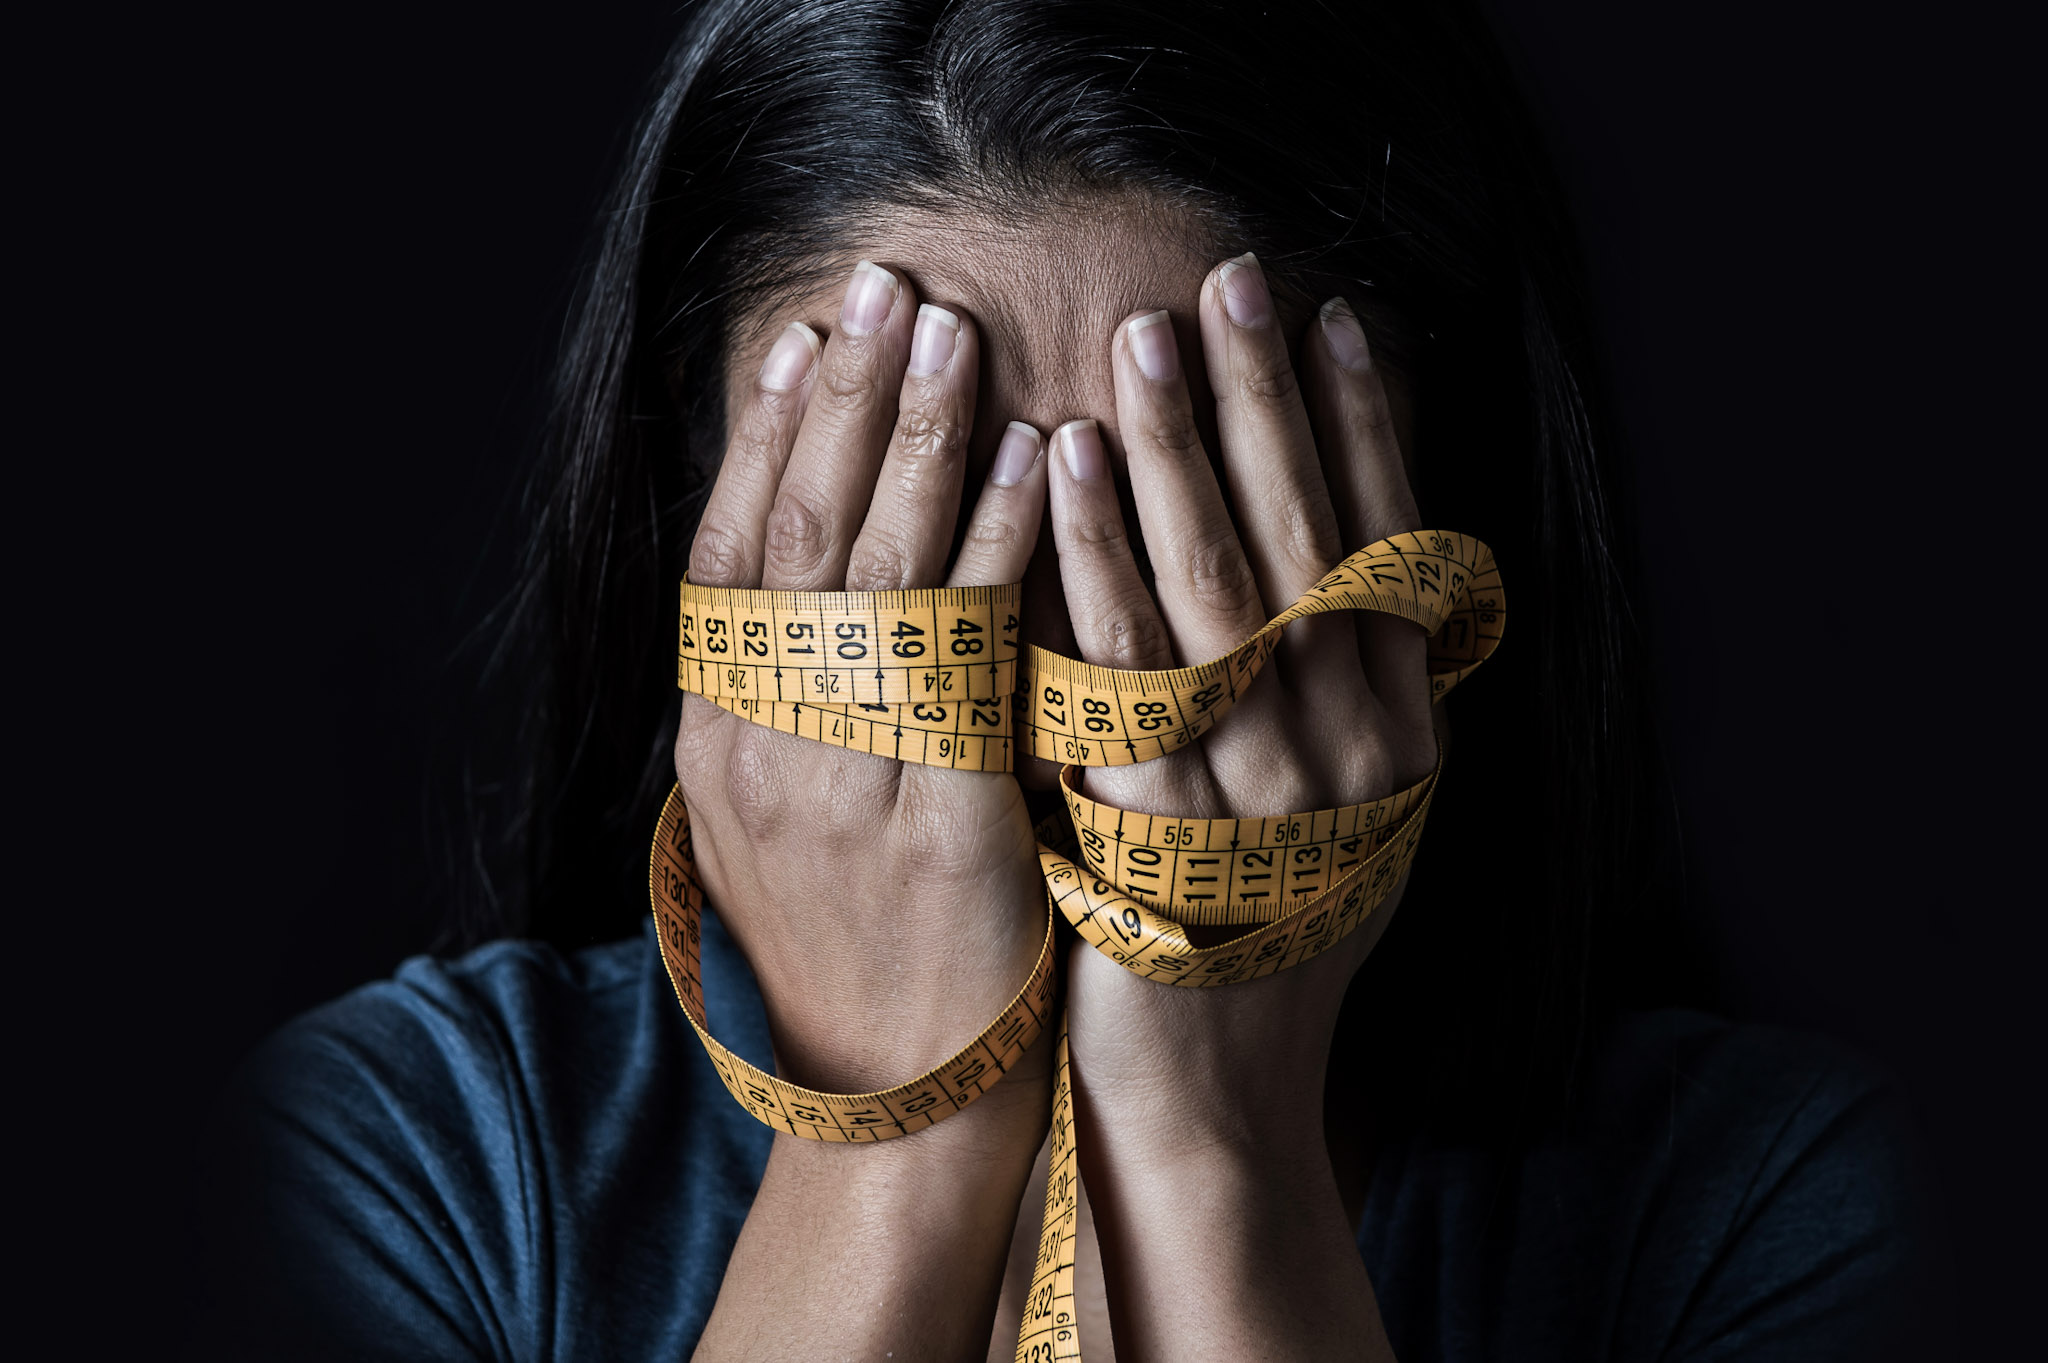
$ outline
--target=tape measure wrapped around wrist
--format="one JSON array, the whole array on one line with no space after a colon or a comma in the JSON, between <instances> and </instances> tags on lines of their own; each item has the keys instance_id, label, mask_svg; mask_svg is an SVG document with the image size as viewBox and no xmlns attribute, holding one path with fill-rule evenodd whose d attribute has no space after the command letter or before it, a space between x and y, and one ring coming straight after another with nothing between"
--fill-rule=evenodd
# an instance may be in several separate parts
<instances>
[{"instance_id":1,"label":"tape measure wrapped around wrist","mask_svg":"<svg viewBox=\"0 0 2048 1363\"><path fill-rule=\"evenodd\" d=\"M1020 753L1059 762L1070 829L1041 829L1040 859L1049 894L1047 934L1033 970L1008 1008L948 1061L913 1080L876 1093L834 1096L800 1088L744 1062L709 1034L697 952L704 896L690 849L688 816L679 787L670 793L651 852L650 889L664 964L689 1019L735 1100L774 1129L814 1139L863 1143L908 1134L956 1113L998 1081L1043 1033L1054 999L1054 911L1087 942L1131 971L1165 984L1209 988L1285 970L1335 945L1388 897L1413 859L1441 767L1411 788L1363 804L1285 816L1210 820L1141 815L1104 806L1079 794L1079 768L1137 763L1183 749L1224 719L1271 656L1287 623L1321 612L1366 609L1405 618L1426 631L1432 697L1440 697L1494 652L1505 624L1504 594L1490 549L1467 535L1425 530L1392 536L1351 554L1277 617L1227 655L1192 667L1146 672L1105 669L1018 643L1018 585L867 593L787 592L681 586L677 683L749 721L823 743L923 765L1006 773ZM1072 1246L1077 1204L1067 1047L1061 1022L1046 1227L1017 1357L1079 1358L1072 1312ZM1194 948L1185 925L1245 924L1248 931L1220 945Z\"/></svg>"}]
</instances>

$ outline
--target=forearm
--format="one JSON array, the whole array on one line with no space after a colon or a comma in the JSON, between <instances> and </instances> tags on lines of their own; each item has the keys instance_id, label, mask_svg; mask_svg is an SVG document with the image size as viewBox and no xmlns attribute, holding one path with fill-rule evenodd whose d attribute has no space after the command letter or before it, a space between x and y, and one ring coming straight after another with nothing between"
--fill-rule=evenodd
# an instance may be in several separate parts
<instances>
[{"instance_id":1,"label":"forearm","mask_svg":"<svg viewBox=\"0 0 2048 1363\"><path fill-rule=\"evenodd\" d=\"M700 1362L861 1357L948 1361L978 1355L986 1347L1019 1202L1043 1133L1050 1098L1033 1059L1047 1044L1042 1039L1031 1058L975 1104L932 1128L874 1145L836 1145L777 1135L760 1189L729 1263L713 1313L694 1357Z\"/></svg>"},{"instance_id":2,"label":"forearm","mask_svg":"<svg viewBox=\"0 0 2048 1363\"><path fill-rule=\"evenodd\" d=\"M1394 1357L1322 1143L1322 1125L1282 1141L1196 1143L1172 1148L1134 1136L1118 1137L1106 1122L1081 1141L1080 1152L1102 1250L1106 1285L1119 1363L1152 1363L1156 1360L1362 1360L1390 1363Z\"/></svg>"}]
</instances>

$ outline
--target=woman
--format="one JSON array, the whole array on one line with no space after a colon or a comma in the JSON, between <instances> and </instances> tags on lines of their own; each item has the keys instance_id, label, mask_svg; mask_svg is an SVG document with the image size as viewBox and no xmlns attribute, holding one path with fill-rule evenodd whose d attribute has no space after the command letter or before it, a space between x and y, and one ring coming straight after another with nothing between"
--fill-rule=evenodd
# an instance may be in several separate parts
<instances>
[{"instance_id":1,"label":"woman","mask_svg":"<svg viewBox=\"0 0 2048 1363\"><path fill-rule=\"evenodd\" d=\"M1088 1358L1805 1358L1857 1355L1907 1293L1895 1116L1879 1083L1814 1041L1620 1004L1656 1000L1640 664L1623 591L1625 541L1595 425L1564 229L1507 82L1473 15L1440 6L714 0L691 9L632 150L564 359L557 465L540 487L530 572L507 620L508 658L532 687L509 849L469 935L541 938L420 962L291 1026L251 1066L241 1136L260 1213L246 1234L254 1332L281 1350L399 1358L1008 1358L1031 1269L1050 1088L1050 1036L980 1102L912 1137L854 1148L773 1136L730 1101L676 1006L642 915L645 844L671 781L687 800L710 904L703 959L714 1033L795 1082L843 1093L883 1087L935 1065L1004 1006L1038 953L1046 909L1031 831L1050 777L916 768L770 733L672 688L675 584L853 591L1024 581L1028 638L1124 670L1200 662L1239 644L1351 549L1427 523L1486 539L1516 592L1516 629L1460 710L1419 876L1338 948L1278 977L1217 990L1157 989L1077 944L1064 965L1088 1220L1076 1310ZM1294 625L1254 691L1191 753L1086 775L1087 795L1119 809L1197 817L1301 811L1378 798L1427 776L1454 727L1430 702L1419 633L1380 616L1328 616Z\"/></svg>"}]
</instances>

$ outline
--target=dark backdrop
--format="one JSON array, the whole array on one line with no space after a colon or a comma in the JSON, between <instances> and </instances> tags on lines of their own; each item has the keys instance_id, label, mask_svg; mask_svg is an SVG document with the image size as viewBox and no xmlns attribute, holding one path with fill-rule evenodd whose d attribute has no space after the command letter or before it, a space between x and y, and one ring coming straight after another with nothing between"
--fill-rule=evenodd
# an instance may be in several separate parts
<instances>
[{"instance_id":1,"label":"dark backdrop","mask_svg":"<svg viewBox=\"0 0 2048 1363\"><path fill-rule=\"evenodd\" d=\"M2030 656L2041 439L2019 410L2038 385L2037 230L2020 216L2040 155L2022 136L2025 36L1952 10L1913 26L1857 5L1830 12L1739 0L1710 10L1587 0L1496 0L1493 9L1544 121L1581 219L1624 441L1639 471L1649 623L1685 841L1686 924L1718 1008L1843 1037L1899 1074L1921 1117L1960 1294L1952 1335L1970 1358L2015 1340L2043 1269L2038 974L2041 896L2025 879L2038 734ZM116 761L156 792L154 883L175 888L176 918L97 960L137 1012L103 1037L85 1023L80 1137L124 1152L96 1167L108 1215L64 1218L53 1252L90 1265L115 1224L149 1267L98 1331L176 1321L201 1113L234 1061L278 1021L391 968L431 939L435 809L463 718L468 673L450 657L505 575L504 507L538 412L536 394L604 178L673 22L669 3L296 11L171 33L139 59L161 86L93 154L116 184L111 313L120 365L160 373L155 411L122 439L139 464L138 562L108 589L162 605L132 641L153 664L146 723L115 738Z\"/></svg>"}]
</instances>

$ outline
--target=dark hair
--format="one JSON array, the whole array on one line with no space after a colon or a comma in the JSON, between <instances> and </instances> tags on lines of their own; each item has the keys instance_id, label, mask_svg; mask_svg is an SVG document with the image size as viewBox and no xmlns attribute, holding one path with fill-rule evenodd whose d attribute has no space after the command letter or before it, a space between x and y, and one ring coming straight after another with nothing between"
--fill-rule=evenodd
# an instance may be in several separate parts
<instances>
[{"instance_id":1,"label":"dark hair","mask_svg":"<svg viewBox=\"0 0 2048 1363\"><path fill-rule=\"evenodd\" d=\"M502 809L476 811L476 886L453 941L518 932L572 946L632 932L643 912L645 845L667 786L678 705L670 652L674 591L722 444L723 355L734 323L825 266L846 226L877 207L948 204L996 214L1135 191L1194 210L1222 253L1256 249L1278 289L1300 299L1344 292L1418 396L1420 501L1429 522L1478 534L1497 550L1513 608L1504 650L1460 696L1446 782L1408 903L1353 990L1353 1020L1374 1042L1375 1085L1406 1086L1436 1114L1542 1109L1562 1093L1585 1026L1611 1001L1616 973L1597 951L1644 901L1650 774L1639 647L1624 598L1625 541L1588 394L1588 345L1569 234L1540 150L1492 39L1473 9L1439 0L1238 4L1201 0L703 0L691 6L630 149L564 343L548 459L528 492L533 529L519 586L493 627L498 672L521 688Z\"/></svg>"}]
</instances>

